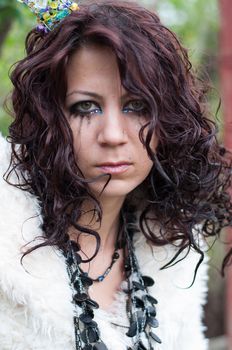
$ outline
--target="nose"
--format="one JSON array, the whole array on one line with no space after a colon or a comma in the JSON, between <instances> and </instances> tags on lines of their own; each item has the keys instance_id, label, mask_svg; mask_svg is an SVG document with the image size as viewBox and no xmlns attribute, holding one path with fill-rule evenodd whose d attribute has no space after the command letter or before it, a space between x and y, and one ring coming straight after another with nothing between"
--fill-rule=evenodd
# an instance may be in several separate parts
<instances>
[{"instance_id":1,"label":"nose","mask_svg":"<svg viewBox=\"0 0 232 350\"><path fill-rule=\"evenodd\" d=\"M98 141L101 145L116 146L121 145L126 143L128 139L127 133L126 118L125 114L123 115L122 111L118 109L114 108L112 108L108 111L106 110L101 121L101 125L99 129L98 137Z\"/></svg>"}]
</instances>

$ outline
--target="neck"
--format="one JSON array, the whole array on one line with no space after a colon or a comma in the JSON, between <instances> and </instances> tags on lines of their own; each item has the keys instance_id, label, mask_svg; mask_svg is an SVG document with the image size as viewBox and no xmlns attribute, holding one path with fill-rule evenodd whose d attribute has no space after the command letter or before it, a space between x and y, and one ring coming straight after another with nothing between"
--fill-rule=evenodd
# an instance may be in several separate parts
<instances>
[{"instance_id":1,"label":"neck","mask_svg":"<svg viewBox=\"0 0 232 350\"><path fill-rule=\"evenodd\" d=\"M105 198L101 199L100 203L102 208L102 219L101 223L92 220L93 213L92 210L93 208L88 204L84 203L83 209L85 213L78 222L79 224L96 231L99 235L101 240L100 247L100 252L112 251L114 248L119 227L120 213L121 208L123 204L125 198ZM79 237L79 242L81 246L85 253L89 256L93 254L95 250L96 246L96 239L88 234L81 234Z\"/></svg>"}]
</instances>

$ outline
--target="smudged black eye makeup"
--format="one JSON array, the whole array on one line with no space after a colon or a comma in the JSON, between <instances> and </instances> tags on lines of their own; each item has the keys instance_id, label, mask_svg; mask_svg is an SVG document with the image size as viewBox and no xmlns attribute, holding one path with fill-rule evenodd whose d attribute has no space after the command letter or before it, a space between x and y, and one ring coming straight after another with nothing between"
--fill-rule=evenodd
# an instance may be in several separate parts
<instances>
[{"instance_id":1,"label":"smudged black eye makeup","mask_svg":"<svg viewBox=\"0 0 232 350\"><path fill-rule=\"evenodd\" d=\"M126 104L123 109L124 112L129 113L142 113L146 111L146 105L144 101L139 99L135 100L132 100L126 103Z\"/></svg>"},{"instance_id":2,"label":"smudged black eye makeup","mask_svg":"<svg viewBox=\"0 0 232 350\"><path fill-rule=\"evenodd\" d=\"M103 113L100 107L96 102L87 100L85 101L80 101L76 103L75 103L69 108L69 112L71 116L79 116L81 117L90 116L93 114Z\"/></svg>"},{"instance_id":3,"label":"smudged black eye makeup","mask_svg":"<svg viewBox=\"0 0 232 350\"><path fill-rule=\"evenodd\" d=\"M101 107L97 102L89 100L84 100L75 103L69 107L69 112L70 116L77 117L90 117L93 115L101 114L103 113L103 109ZM128 113L138 115L145 115L147 112L147 108L146 104L143 100L139 99L134 99L126 102L122 108L122 112L128 114Z\"/></svg>"}]
</instances>

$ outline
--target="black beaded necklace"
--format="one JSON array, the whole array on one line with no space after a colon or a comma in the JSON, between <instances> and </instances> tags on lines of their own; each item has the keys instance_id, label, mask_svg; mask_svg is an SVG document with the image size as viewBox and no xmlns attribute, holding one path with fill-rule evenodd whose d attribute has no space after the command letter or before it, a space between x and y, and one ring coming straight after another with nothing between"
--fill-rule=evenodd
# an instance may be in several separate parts
<instances>
[{"instance_id":1,"label":"black beaded necklace","mask_svg":"<svg viewBox=\"0 0 232 350\"><path fill-rule=\"evenodd\" d=\"M126 308L130 326L126 334L133 339L133 346L128 348L128 350L153 350L152 342L162 343L159 337L154 333L153 329L159 326L156 316L156 308L157 300L148 293L148 288L154 284L154 280L151 277L142 275L140 269L133 245L134 222L126 224L124 221L124 238L126 243L125 250L125 265L124 265L127 281L127 289L123 291L127 294ZM108 350L107 346L102 342L99 328L94 318L94 309L100 308L98 303L90 298L88 291L89 287L96 281L100 281L106 277L110 271L113 265L118 258L115 254L119 248L115 246L115 251L112 257L112 261L109 267L104 274L95 279L90 278L87 273L83 272L80 266L82 259L78 252L80 248L76 242L69 240L66 245L66 249L63 252L65 256L68 274L70 279L70 284L73 291L73 302L75 306L74 317L75 340L76 350Z\"/></svg>"}]
</instances>

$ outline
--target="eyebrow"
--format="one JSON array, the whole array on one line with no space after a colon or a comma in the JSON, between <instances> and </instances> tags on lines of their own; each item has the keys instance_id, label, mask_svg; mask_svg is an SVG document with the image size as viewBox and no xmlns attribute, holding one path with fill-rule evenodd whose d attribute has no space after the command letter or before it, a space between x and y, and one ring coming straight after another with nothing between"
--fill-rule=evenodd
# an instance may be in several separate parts
<instances>
[{"instance_id":1,"label":"eyebrow","mask_svg":"<svg viewBox=\"0 0 232 350\"><path fill-rule=\"evenodd\" d=\"M101 98L101 96L99 94L87 91L79 90L75 90L71 92L66 95L66 97L68 97L74 94L80 94L90 96L96 98Z\"/></svg>"},{"instance_id":2,"label":"eyebrow","mask_svg":"<svg viewBox=\"0 0 232 350\"><path fill-rule=\"evenodd\" d=\"M66 95L66 99L67 98L74 94L79 94L93 97L94 98L101 99L102 97L102 96L96 93L88 91L79 90L75 90L71 92ZM125 92L122 97L123 98L127 97L131 95L129 92Z\"/></svg>"}]
</instances>

